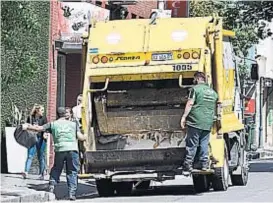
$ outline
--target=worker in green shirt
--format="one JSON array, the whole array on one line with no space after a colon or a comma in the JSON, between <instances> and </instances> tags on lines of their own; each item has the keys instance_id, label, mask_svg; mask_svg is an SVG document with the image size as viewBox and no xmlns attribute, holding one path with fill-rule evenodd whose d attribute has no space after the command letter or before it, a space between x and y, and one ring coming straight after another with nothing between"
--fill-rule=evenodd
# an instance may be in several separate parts
<instances>
[{"instance_id":1,"label":"worker in green shirt","mask_svg":"<svg viewBox=\"0 0 273 203\"><path fill-rule=\"evenodd\" d=\"M85 141L85 137L80 131L78 125L74 122L69 120L70 112L64 107L59 107L57 112L59 119L41 126L26 124L22 125L24 130L31 130L40 132L47 131L51 132L53 137L54 146L55 154L54 161L54 165L51 170L50 175L49 188L50 192L54 192L54 187L59 180L61 173L63 169L64 163L66 163L66 172L69 195L70 200L75 200L78 182L78 177L79 165L78 140Z\"/></svg>"},{"instance_id":2,"label":"worker in green shirt","mask_svg":"<svg viewBox=\"0 0 273 203\"><path fill-rule=\"evenodd\" d=\"M187 126L186 133L187 131L186 144L186 156L184 164L184 172L191 172L194 159L195 158L198 146L200 146L199 162L201 163L201 170L207 170L209 161L208 159L209 153L209 145L210 135L211 129L213 125L218 97L217 93L211 88L210 88L206 82L206 77L204 73L200 72L196 72L194 75L194 82L195 86L190 90L189 96L184 113L181 120L181 126L184 130Z\"/></svg>"}]
</instances>

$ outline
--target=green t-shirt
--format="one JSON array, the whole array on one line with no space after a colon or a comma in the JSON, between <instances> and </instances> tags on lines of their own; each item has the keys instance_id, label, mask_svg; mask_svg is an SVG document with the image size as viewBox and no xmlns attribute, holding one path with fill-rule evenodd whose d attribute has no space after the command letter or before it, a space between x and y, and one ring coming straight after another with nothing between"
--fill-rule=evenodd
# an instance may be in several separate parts
<instances>
[{"instance_id":1,"label":"green t-shirt","mask_svg":"<svg viewBox=\"0 0 273 203\"><path fill-rule=\"evenodd\" d=\"M203 84L199 84L192 88L189 95L189 98L194 100L194 103L190 112L187 117L186 125L187 123L187 125L198 129L210 131L212 127L214 119L216 108L216 104L218 97L217 93L206 84L204 82Z\"/></svg>"},{"instance_id":2,"label":"green t-shirt","mask_svg":"<svg viewBox=\"0 0 273 203\"><path fill-rule=\"evenodd\" d=\"M44 130L50 130L53 136L54 146L54 148L55 152L70 151L78 151L77 131L78 133L79 129L78 125L74 122L67 120L62 119L58 119L58 120L48 123L43 126Z\"/></svg>"}]
</instances>

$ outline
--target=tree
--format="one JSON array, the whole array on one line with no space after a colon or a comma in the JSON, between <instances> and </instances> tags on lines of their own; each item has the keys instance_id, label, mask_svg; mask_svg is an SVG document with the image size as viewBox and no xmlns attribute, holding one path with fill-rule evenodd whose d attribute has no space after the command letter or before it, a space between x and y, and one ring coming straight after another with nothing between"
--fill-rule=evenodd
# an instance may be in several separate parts
<instances>
[{"instance_id":1,"label":"tree","mask_svg":"<svg viewBox=\"0 0 273 203\"><path fill-rule=\"evenodd\" d=\"M39 66L37 58L33 56L32 51L29 47L29 40L35 41L35 37L39 32L43 28L33 10L32 6L33 2L25 1L2 1L1 4L1 57L2 64L1 79L1 91L8 89L9 85L13 83L17 84L18 82L22 82L27 79L31 77L35 73ZM39 46L38 42L36 46Z\"/></svg>"},{"instance_id":2,"label":"tree","mask_svg":"<svg viewBox=\"0 0 273 203\"><path fill-rule=\"evenodd\" d=\"M258 37L256 30L254 29L258 27L258 21L263 19L266 20L271 20L273 17L273 1L222 1L210 0L208 1L191 1L190 8L190 16L209 16L213 14L211 13L216 13L223 18L224 28L235 31L237 37L232 41L235 51L236 55L242 58L246 58L248 54L248 49L258 42ZM245 63L240 64L241 75L245 75L246 68Z\"/></svg>"}]
</instances>

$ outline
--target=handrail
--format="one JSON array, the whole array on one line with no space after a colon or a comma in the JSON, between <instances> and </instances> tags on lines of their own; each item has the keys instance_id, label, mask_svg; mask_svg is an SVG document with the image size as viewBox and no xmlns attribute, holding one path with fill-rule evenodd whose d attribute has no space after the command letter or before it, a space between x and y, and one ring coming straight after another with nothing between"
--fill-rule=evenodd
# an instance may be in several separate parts
<instances>
[{"instance_id":1,"label":"handrail","mask_svg":"<svg viewBox=\"0 0 273 203\"><path fill-rule=\"evenodd\" d=\"M106 78L105 82L105 86L101 89L91 89L87 90L88 94L90 92L102 92L107 90L109 83L109 78Z\"/></svg>"},{"instance_id":2,"label":"handrail","mask_svg":"<svg viewBox=\"0 0 273 203\"><path fill-rule=\"evenodd\" d=\"M179 87L183 88L187 88L195 86L193 85L184 85L182 84L183 78L183 76L181 75L179 75Z\"/></svg>"}]
</instances>

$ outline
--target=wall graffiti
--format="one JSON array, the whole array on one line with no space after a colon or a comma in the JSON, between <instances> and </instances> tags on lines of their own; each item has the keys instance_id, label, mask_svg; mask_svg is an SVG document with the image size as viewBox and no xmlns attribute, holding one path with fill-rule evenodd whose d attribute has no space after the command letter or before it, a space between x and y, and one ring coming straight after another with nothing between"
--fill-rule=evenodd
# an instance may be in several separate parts
<instances>
[{"instance_id":1,"label":"wall graffiti","mask_svg":"<svg viewBox=\"0 0 273 203\"><path fill-rule=\"evenodd\" d=\"M109 10L99 7L90 3L82 2L60 2L59 17L59 26L60 38L62 41L66 41L79 43L81 41L81 37L84 32L88 31L88 27L90 23L91 19L95 19L97 21L103 21L109 18L109 14L110 14Z\"/></svg>"}]
</instances>

